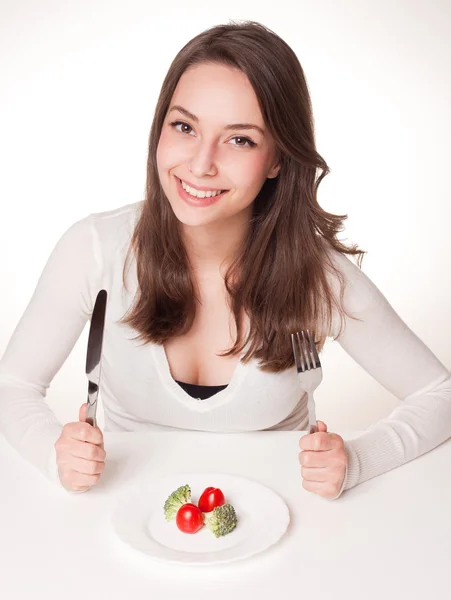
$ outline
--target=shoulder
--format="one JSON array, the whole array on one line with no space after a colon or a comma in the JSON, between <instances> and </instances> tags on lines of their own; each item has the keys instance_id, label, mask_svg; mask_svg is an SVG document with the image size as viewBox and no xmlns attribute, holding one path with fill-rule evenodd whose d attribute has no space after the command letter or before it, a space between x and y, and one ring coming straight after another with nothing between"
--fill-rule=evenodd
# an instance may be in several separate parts
<instances>
[{"instance_id":1,"label":"shoulder","mask_svg":"<svg viewBox=\"0 0 451 600\"><path fill-rule=\"evenodd\" d=\"M87 251L103 257L112 253L116 254L125 250L128 246L143 203L142 201L129 204L110 210L95 213L91 213L72 224L62 237L59 244L69 246L74 250L78 249Z\"/></svg>"},{"instance_id":2,"label":"shoulder","mask_svg":"<svg viewBox=\"0 0 451 600\"><path fill-rule=\"evenodd\" d=\"M139 216L143 203L144 202L140 201L122 206L111 210L90 214L85 220L93 227L97 235L103 239L114 238L122 234L127 234L131 235Z\"/></svg>"},{"instance_id":3,"label":"shoulder","mask_svg":"<svg viewBox=\"0 0 451 600\"><path fill-rule=\"evenodd\" d=\"M328 246L326 252L328 259L326 266L327 274L331 287L331 289L337 299L346 311L355 314L361 313L375 305L386 302L385 298L381 292L370 278L356 263L353 257L351 257ZM341 293L343 294L342 298L342 302L340 302Z\"/></svg>"},{"instance_id":4,"label":"shoulder","mask_svg":"<svg viewBox=\"0 0 451 600\"><path fill-rule=\"evenodd\" d=\"M94 235L107 239L110 237L116 237L118 233L125 231L132 232L140 213L143 201L125 205L111 210L94 213L89 214L73 223L63 235L63 237L72 238L85 238Z\"/></svg>"},{"instance_id":5,"label":"shoulder","mask_svg":"<svg viewBox=\"0 0 451 600\"><path fill-rule=\"evenodd\" d=\"M96 273L100 276L108 268L123 260L127 252L134 227L139 215L142 202L137 202L111 210L90 214L72 224L59 239L50 259L51 263L61 261L69 270L79 268L90 274Z\"/></svg>"}]
</instances>

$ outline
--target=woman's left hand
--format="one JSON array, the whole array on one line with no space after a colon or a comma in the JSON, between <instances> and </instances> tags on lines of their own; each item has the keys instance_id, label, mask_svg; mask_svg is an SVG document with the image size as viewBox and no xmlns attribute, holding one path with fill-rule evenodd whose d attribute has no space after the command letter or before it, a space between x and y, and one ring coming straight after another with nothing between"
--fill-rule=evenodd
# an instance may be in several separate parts
<instances>
[{"instance_id":1,"label":"woman's left hand","mask_svg":"<svg viewBox=\"0 0 451 600\"><path fill-rule=\"evenodd\" d=\"M337 434L327 432L327 425L321 421L317 421L318 427L318 432L304 435L299 441L299 445L302 450L299 454L299 461L301 465L301 474L303 478L303 487L307 490L328 499L333 499L339 494L346 474L347 458L343 438Z\"/></svg>"}]
</instances>

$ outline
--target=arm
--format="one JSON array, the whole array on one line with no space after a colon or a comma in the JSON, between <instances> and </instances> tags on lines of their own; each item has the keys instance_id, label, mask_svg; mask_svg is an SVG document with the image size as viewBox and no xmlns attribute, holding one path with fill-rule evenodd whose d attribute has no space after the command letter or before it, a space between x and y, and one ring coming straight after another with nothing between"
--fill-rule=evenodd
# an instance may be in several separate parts
<instances>
[{"instance_id":1,"label":"arm","mask_svg":"<svg viewBox=\"0 0 451 600\"><path fill-rule=\"evenodd\" d=\"M344 308L360 321L346 317L343 332L337 340L347 353L383 386L404 402L386 418L379 421L358 438L345 442L348 465L342 491L399 466L431 450L451 437L451 375L446 368L400 318L379 290L361 270L345 256L335 257L345 278Z\"/></svg>"},{"instance_id":2,"label":"arm","mask_svg":"<svg viewBox=\"0 0 451 600\"><path fill-rule=\"evenodd\" d=\"M0 430L11 445L27 460L54 481L58 480L55 458L54 444L61 433L62 425L44 401L48 387L72 349L92 311L93 301L99 288L100 253L94 245L95 235L92 216L73 224L60 239L49 258L30 301L11 338L0 364Z\"/></svg>"}]
</instances>

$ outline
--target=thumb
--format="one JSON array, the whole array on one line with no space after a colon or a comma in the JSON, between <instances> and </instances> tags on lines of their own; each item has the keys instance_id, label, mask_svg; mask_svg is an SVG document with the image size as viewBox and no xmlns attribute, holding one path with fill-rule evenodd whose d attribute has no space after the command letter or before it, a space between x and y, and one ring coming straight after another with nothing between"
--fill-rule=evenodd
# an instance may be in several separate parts
<instances>
[{"instance_id":1,"label":"thumb","mask_svg":"<svg viewBox=\"0 0 451 600\"><path fill-rule=\"evenodd\" d=\"M318 428L318 432L327 432L327 425L323 422L319 420L317 422Z\"/></svg>"},{"instance_id":2,"label":"thumb","mask_svg":"<svg viewBox=\"0 0 451 600\"><path fill-rule=\"evenodd\" d=\"M85 422L86 421L87 409L87 403L83 403L85 404L82 404L79 410L79 421Z\"/></svg>"},{"instance_id":3,"label":"thumb","mask_svg":"<svg viewBox=\"0 0 451 600\"><path fill-rule=\"evenodd\" d=\"M79 410L79 421L81 421L86 422L87 410L87 403L83 403L85 404L82 404ZM102 443L98 444L103 450L104 448L104 443L102 440ZM102 437L103 439L103 434Z\"/></svg>"}]
</instances>

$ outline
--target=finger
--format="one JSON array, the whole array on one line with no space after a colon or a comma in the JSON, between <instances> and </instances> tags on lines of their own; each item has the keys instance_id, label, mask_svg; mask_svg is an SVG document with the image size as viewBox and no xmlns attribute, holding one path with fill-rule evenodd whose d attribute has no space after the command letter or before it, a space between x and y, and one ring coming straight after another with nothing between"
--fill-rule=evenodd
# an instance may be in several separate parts
<instances>
[{"instance_id":1,"label":"finger","mask_svg":"<svg viewBox=\"0 0 451 600\"><path fill-rule=\"evenodd\" d=\"M321 432L327 432L327 425L323 422L319 420L317 421L318 431Z\"/></svg>"},{"instance_id":2,"label":"finger","mask_svg":"<svg viewBox=\"0 0 451 600\"><path fill-rule=\"evenodd\" d=\"M316 433L305 435L299 440L299 445L302 450L315 451L326 451L335 450L343 446L344 442L343 438L338 434L327 432L316 432Z\"/></svg>"},{"instance_id":3,"label":"finger","mask_svg":"<svg viewBox=\"0 0 451 600\"><path fill-rule=\"evenodd\" d=\"M324 483L328 480L329 472L327 468L317 468L301 467L301 474L304 480L312 482L320 482Z\"/></svg>"},{"instance_id":4,"label":"finger","mask_svg":"<svg viewBox=\"0 0 451 600\"><path fill-rule=\"evenodd\" d=\"M318 495L327 499L332 499L336 497L338 493L335 486L327 482L318 482L303 480L302 483L303 488L310 492L314 493Z\"/></svg>"},{"instance_id":5,"label":"finger","mask_svg":"<svg viewBox=\"0 0 451 600\"><path fill-rule=\"evenodd\" d=\"M76 440L81 441L88 442L94 444L103 444L103 436L102 432L98 427L94 427L87 423L83 422L79 422L75 423L68 424L68 429L70 437Z\"/></svg>"},{"instance_id":6,"label":"finger","mask_svg":"<svg viewBox=\"0 0 451 600\"><path fill-rule=\"evenodd\" d=\"M305 435L300 439L299 444L301 450L316 451L325 451L333 449L335 447L335 443L333 438L331 434L324 432L318 432L314 433Z\"/></svg>"},{"instance_id":7,"label":"finger","mask_svg":"<svg viewBox=\"0 0 451 600\"><path fill-rule=\"evenodd\" d=\"M299 462L302 466L312 468L321 468L330 467L331 461L330 451L319 452L309 451L301 451L298 455Z\"/></svg>"},{"instance_id":8,"label":"finger","mask_svg":"<svg viewBox=\"0 0 451 600\"><path fill-rule=\"evenodd\" d=\"M104 462L106 457L106 451L98 445L79 441L74 441L71 445L69 449L69 455L87 460L94 461Z\"/></svg>"},{"instance_id":9,"label":"finger","mask_svg":"<svg viewBox=\"0 0 451 600\"><path fill-rule=\"evenodd\" d=\"M105 463L102 461L98 461L88 460L72 456L70 459L70 469L80 474L87 475L91 475L100 474L104 471L105 467Z\"/></svg>"},{"instance_id":10,"label":"finger","mask_svg":"<svg viewBox=\"0 0 451 600\"><path fill-rule=\"evenodd\" d=\"M89 488L96 484L100 478L100 474L91 475L78 473L79 472L71 470L65 473L63 472L62 476L64 481L65 487L69 486L70 489L76 490L80 490L83 488Z\"/></svg>"},{"instance_id":11,"label":"finger","mask_svg":"<svg viewBox=\"0 0 451 600\"><path fill-rule=\"evenodd\" d=\"M82 404L79 410L79 421L84 422L86 421L87 409L87 403L83 403L85 404Z\"/></svg>"},{"instance_id":12,"label":"finger","mask_svg":"<svg viewBox=\"0 0 451 600\"><path fill-rule=\"evenodd\" d=\"M78 486L72 483L71 483L65 479L65 475L60 471L59 474L59 478L63 488L71 492L81 492L89 490L91 486Z\"/></svg>"}]
</instances>

